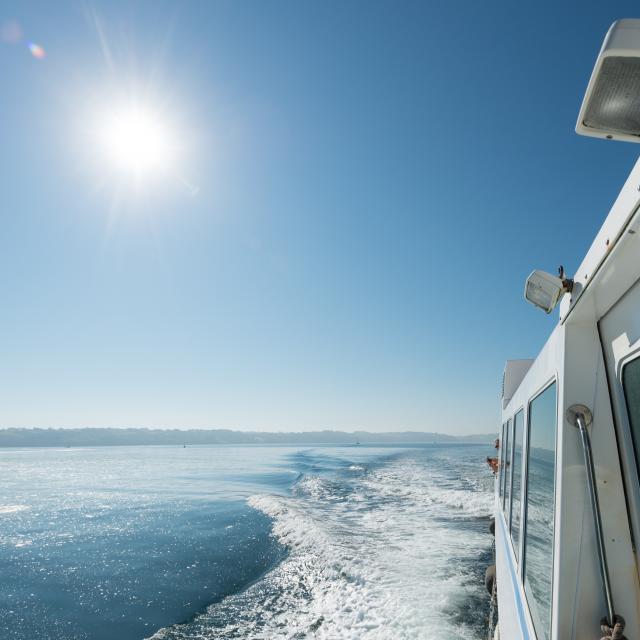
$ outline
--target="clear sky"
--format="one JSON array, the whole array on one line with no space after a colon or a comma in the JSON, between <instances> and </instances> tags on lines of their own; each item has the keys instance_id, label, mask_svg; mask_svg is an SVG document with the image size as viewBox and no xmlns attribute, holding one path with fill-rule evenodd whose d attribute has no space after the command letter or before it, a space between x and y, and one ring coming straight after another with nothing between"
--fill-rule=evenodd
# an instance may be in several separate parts
<instances>
[{"instance_id":1,"label":"clear sky","mask_svg":"<svg viewBox=\"0 0 640 640\"><path fill-rule=\"evenodd\" d=\"M5 2L0 5L0 92L0 426L104 426L217 427L264 430L354 429L435 431L457 433L497 431L501 375L505 359L535 356L556 322L522 300L523 284L532 268L575 270L636 159L638 147L579 137L572 132L583 93L605 32L616 17L640 17L637 3L559 2L277 2ZM150 105L173 134L172 166L134 180L106 156L101 123L125 97Z\"/></svg>"}]
</instances>

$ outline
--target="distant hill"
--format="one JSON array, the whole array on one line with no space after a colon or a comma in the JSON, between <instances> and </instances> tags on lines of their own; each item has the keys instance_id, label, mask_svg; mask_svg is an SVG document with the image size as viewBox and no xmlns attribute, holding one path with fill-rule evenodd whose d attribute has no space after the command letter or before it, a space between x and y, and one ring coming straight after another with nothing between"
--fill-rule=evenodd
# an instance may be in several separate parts
<instances>
[{"instance_id":1,"label":"distant hill","mask_svg":"<svg viewBox=\"0 0 640 640\"><path fill-rule=\"evenodd\" d=\"M81 446L161 445L247 444L356 444L424 443L471 442L492 444L497 434L484 434L459 437L443 434L413 431L377 433L363 431L347 432L328 430L308 432L263 432L237 431L226 429L192 429L188 430L168 429L122 428L34 429L9 428L0 430L0 447L56 447Z\"/></svg>"}]
</instances>

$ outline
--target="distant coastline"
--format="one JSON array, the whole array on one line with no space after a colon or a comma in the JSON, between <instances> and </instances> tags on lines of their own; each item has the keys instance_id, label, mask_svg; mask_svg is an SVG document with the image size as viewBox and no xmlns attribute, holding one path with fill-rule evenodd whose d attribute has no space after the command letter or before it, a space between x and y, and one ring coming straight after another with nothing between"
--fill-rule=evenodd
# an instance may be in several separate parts
<instances>
[{"instance_id":1,"label":"distant coastline","mask_svg":"<svg viewBox=\"0 0 640 640\"><path fill-rule=\"evenodd\" d=\"M302 432L272 432L238 431L226 429L188 429L108 428L77 428L73 429L45 428L0 428L0 447L59 447L92 446L155 445L261 444L351 444L355 445L419 443L492 443L496 434L457 436L436 433L411 431L378 433L362 431L348 432L329 430Z\"/></svg>"}]
</instances>

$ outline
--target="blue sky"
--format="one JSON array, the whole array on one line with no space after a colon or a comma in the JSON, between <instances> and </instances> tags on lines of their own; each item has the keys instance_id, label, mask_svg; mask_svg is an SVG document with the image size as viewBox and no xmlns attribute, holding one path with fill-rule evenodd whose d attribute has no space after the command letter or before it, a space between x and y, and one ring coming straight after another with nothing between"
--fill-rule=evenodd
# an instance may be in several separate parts
<instances>
[{"instance_id":1,"label":"blue sky","mask_svg":"<svg viewBox=\"0 0 640 640\"><path fill-rule=\"evenodd\" d=\"M589 75L606 30L617 17L638 17L635 3L582 3L580 13L569 3L457 2L8 2L1 4L0 23L20 24L22 40L0 42L2 78L0 236L0 426L106 426L221 427L263 430L353 429L482 432L497 430L501 373L506 358L535 357L556 321L522 301L523 281L533 268L575 270L636 159L637 148L579 137L572 131ZM109 166L88 127L123 94L135 93L166 115L181 147L172 174L133 185ZM29 53L28 40L42 46L47 55L40 60Z\"/></svg>"}]
</instances>

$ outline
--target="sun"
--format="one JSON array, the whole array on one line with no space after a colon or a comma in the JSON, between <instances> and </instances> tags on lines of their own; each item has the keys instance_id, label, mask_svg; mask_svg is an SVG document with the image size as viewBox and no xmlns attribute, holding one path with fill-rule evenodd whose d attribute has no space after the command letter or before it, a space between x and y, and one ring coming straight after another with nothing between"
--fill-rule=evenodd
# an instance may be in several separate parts
<instances>
[{"instance_id":1,"label":"sun","mask_svg":"<svg viewBox=\"0 0 640 640\"><path fill-rule=\"evenodd\" d=\"M168 169L174 158L175 153L173 137L169 127L159 114L148 108L140 105L134 105L115 109L104 116L100 126L100 137L106 154L114 169L136 175L158 172Z\"/></svg>"}]
</instances>

